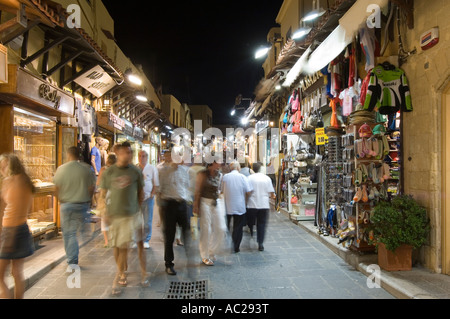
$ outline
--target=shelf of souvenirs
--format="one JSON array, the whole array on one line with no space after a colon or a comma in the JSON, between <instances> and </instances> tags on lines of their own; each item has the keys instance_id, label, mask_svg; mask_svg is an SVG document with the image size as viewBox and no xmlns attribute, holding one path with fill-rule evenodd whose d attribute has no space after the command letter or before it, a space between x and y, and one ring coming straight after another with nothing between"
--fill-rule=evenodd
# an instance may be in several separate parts
<instances>
[{"instance_id":1,"label":"shelf of souvenirs","mask_svg":"<svg viewBox=\"0 0 450 319\"><path fill-rule=\"evenodd\" d=\"M55 184L47 182L43 182L39 180L33 180L33 183L36 189L35 196L35 197L45 195L53 195L53 194L56 190Z\"/></svg>"},{"instance_id":2,"label":"shelf of souvenirs","mask_svg":"<svg viewBox=\"0 0 450 319\"><path fill-rule=\"evenodd\" d=\"M46 234L47 232L52 231L56 229L56 223L52 222L40 222L39 223L37 219L28 219L27 222L29 228L31 233L35 237Z\"/></svg>"}]
</instances>

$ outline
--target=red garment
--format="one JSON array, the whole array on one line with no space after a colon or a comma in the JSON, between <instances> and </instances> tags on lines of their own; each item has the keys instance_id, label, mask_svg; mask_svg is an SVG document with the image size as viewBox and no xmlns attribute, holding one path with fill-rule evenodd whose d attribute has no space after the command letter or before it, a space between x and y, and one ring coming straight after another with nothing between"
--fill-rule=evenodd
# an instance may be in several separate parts
<instances>
[{"instance_id":1,"label":"red garment","mask_svg":"<svg viewBox=\"0 0 450 319\"><path fill-rule=\"evenodd\" d=\"M369 70L369 71L366 76L361 86L360 97L360 102L363 106L365 104L366 96L370 80L370 78L372 70Z\"/></svg>"},{"instance_id":2,"label":"red garment","mask_svg":"<svg viewBox=\"0 0 450 319\"><path fill-rule=\"evenodd\" d=\"M349 61L349 78L348 87L353 87L355 82L356 72L356 63L355 54L355 50L353 47L352 52L348 57Z\"/></svg>"}]
</instances>

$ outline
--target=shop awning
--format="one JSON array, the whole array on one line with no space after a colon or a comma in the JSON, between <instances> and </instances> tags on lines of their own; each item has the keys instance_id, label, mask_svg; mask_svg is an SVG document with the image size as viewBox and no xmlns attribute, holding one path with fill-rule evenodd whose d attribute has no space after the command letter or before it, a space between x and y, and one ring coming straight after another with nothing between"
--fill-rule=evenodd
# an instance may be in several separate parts
<instances>
[{"instance_id":1,"label":"shop awning","mask_svg":"<svg viewBox=\"0 0 450 319\"><path fill-rule=\"evenodd\" d=\"M289 88L298 78L302 74L313 74L329 64L333 60L352 42L354 37L365 24L372 11L367 12L370 5L377 5L381 8L387 5L388 0L357 0L339 20L339 24L316 48L312 45L304 52L302 56L288 74L285 83L282 85Z\"/></svg>"}]
</instances>

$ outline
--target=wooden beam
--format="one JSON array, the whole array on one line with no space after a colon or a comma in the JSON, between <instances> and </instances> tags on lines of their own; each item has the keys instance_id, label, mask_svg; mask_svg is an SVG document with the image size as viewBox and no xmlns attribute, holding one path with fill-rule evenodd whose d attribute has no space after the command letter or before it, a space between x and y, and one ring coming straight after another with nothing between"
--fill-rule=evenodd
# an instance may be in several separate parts
<instances>
[{"instance_id":1,"label":"wooden beam","mask_svg":"<svg viewBox=\"0 0 450 319\"><path fill-rule=\"evenodd\" d=\"M29 21L27 27L16 31L9 34L2 39L3 45L7 45L8 43L12 41L16 38L22 35L25 37L25 34L30 30L41 22L41 20L39 19L35 19L37 20Z\"/></svg>"},{"instance_id":2,"label":"wooden beam","mask_svg":"<svg viewBox=\"0 0 450 319\"><path fill-rule=\"evenodd\" d=\"M51 69L46 72L45 74L48 76L50 76L57 71L62 68L69 63L84 53L84 51L80 51L73 54L64 60L59 63Z\"/></svg>"},{"instance_id":3,"label":"wooden beam","mask_svg":"<svg viewBox=\"0 0 450 319\"><path fill-rule=\"evenodd\" d=\"M54 40L35 53L31 56L27 58L23 61L21 63L21 67L24 67L38 58L42 55L48 52L53 48L57 46L65 41L71 37L68 36L63 36L59 38L55 40Z\"/></svg>"}]
</instances>

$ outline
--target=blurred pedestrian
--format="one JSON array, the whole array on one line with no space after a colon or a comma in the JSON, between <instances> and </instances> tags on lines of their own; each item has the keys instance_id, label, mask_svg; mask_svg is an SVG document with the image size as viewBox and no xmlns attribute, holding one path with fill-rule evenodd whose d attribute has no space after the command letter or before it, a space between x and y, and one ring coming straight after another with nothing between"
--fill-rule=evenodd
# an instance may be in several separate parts
<instances>
[{"instance_id":1,"label":"blurred pedestrian","mask_svg":"<svg viewBox=\"0 0 450 319\"><path fill-rule=\"evenodd\" d=\"M34 190L34 186L30 178L26 173L24 167L17 156L10 154L0 156L0 171L2 179L1 197L5 204L0 239L0 298L11 298L8 288L4 280L6 272L8 266L11 265L11 273L14 279L15 286L14 291L14 299L23 299L25 288L23 272L24 261L26 257L31 256L34 252L34 246L32 238L27 222L28 214L31 208Z\"/></svg>"},{"instance_id":2,"label":"blurred pedestrian","mask_svg":"<svg viewBox=\"0 0 450 319\"><path fill-rule=\"evenodd\" d=\"M253 191L250 196L247 203L247 218L250 228L252 229L256 221L257 237L258 247L259 251L263 251L264 247L263 245L267 223L267 219L269 214L270 208L269 198L275 198L275 193L271 179L264 174L260 173L262 163L258 162L253 164L253 168L254 174L248 177L248 180L252 187Z\"/></svg>"},{"instance_id":3,"label":"blurred pedestrian","mask_svg":"<svg viewBox=\"0 0 450 319\"><path fill-rule=\"evenodd\" d=\"M231 220L233 220L232 238L234 247L234 252L237 253L240 251L240 245L243 235L243 228L245 223L246 205L246 201L252 190L251 186L245 176L240 173L240 163L236 161L230 164L231 173L224 175L223 180L222 191L224 195L227 218L228 229L230 229Z\"/></svg>"},{"instance_id":4,"label":"blurred pedestrian","mask_svg":"<svg viewBox=\"0 0 450 319\"><path fill-rule=\"evenodd\" d=\"M153 215L154 201L154 197L159 187L159 180L158 171L155 166L149 164L148 159L148 153L144 151L140 151L138 155L139 163L139 167L142 171L144 178L144 199L141 208L144 217L146 238L144 240L144 248L147 249L150 247L149 242L151 240L152 232Z\"/></svg>"},{"instance_id":5,"label":"blurred pedestrian","mask_svg":"<svg viewBox=\"0 0 450 319\"><path fill-rule=\"evenodd\" d=\"M143 176L139 168L132 164L132 151L131 146L127 141L116 148L117 163L105 171L100 182L101 194L100 199L104 206L107 191L110 191L110 201L106 207L105 213L106 221L110 228L111 239L111 243L114 248L114 255L118 270L113 283L112 294L116 295L121 293L119 286L127 286L128 250L131 243L136 239L138 251L141 273L141 286L148 286L149 282L146 270L146 259L143 245L144 239L143 232L144 222L140 209L144 196L144 181Z\"/></svg>"},{"instance_id":6,"label":"blurred pedestrian","mask_svg":"<svg viewBox=\"0 0 450 319\"><path fill-rule=\"evenodd\" d=\"M80 154L78 147L70 147L67 151L68 162L62 165L57 169L53 180L56 187L56 194L60 203L61 226L62 230L67 261L68 265L78 265L79 246L78 241L77 234L84 226L88 218L88 214L95 187L95 176L87 163L79 162Z\"/></svg>"},{"instance_id":7,"label":"blurred pedestrian","mask_svg":"<svg viewBox=\"0 0 450 319\"><path fill-rule=\"evenodd\" d=\"M185 246L187 257L191 257L188 251L190 247L189 239L190 233L190 223L187 210L187 201L189 201L189 176L187 167L181 163L174 163L172 160L171 150L164 153L165 162L159 169L159 179L160 181L159 198L163 229L165 247L164 254L166 273L170 275L177 275L173 265L174 257L173 244L175 236L177 224L181 226L183 239Z\"/></svg>"},{"instance_id":8,"label":"blurred pedestrian","mask_svg":"<svg viewBox=\"0 0 450 319\"><path fill-rule=\"evenodd\" d=\"M95 144L92 148L91 151L91 164L94 170L95 175L98 176L102 166L101 161L102 161L101 150L100 152L101 146L101 138L95 138Z\"/></svg>"},{"instance_id":9,"label":"blurred pedestrian","mask_svg":"<svg viewBox=\"0 0 450 319\"><path fill-rule=\"evenodd\" d=\"M117 159L115 154L111 152L107 157L105 164L101 169L99 173L99 175L97 179L97 186L99 190L100 188L100 183L102 176L106 169L110 167L116 163ZM105 243L104 247L107 248L109 247L109 243L108 236L109 228L105 221L105 216L101 216L101 214L100 213L101 221L101 230L103 234ZM110 192L108 191L106 195L106 204L109 203L109 198ZM100 210L100 212L104 211L105 210Z\"/></svg>"},{"instance_id":10,"label":"blurred pedestrian","mask_svg":"<svg viewBox=\"0 0 450 319\"><path fill-rule=\"evenodd\" d=\"M248 177L253 174L254 174L254 172L251 168L251 165L249 161L249 157L247 155L244 162L239 165L241 166L240 173L243 175L247 177ZM248 215L246 211L245 223L248 228L248 232L250 233L251 237L253 237L253 226L250 225L247 217Z\"/></svg>"},{"instance_id":11,"label":"blurred pedestrian","mask_svg":"<svg viewBox=\"0 0 450 319\"><path fill-rule=\"evenodd\" d=\"M245 157L245 162L240 164L241 167L240 172L242 174L247 177L248 177L253 174L254 174L254 172L251 168L251 163L250 165L249 158L247 157Z\"/></svg>"},{"instance_id":12,"label":"blurred pedestrian","mask_svg":"<svg viewBox=\"0 0 450 319\"><path fill-rule=\"evenodd\" d=\"M225 220L218 204L219 193L219 189L221 181L221 175L219 172L220 164L213 162L212 164L208 164L206 169L199 172L197 176L194 206L194 215L197 214L200 218L200 241L199 245L201 258L203 263L208 266L213 266L216 259L216 255L222 246L226 233L226 229Z\"/></svg>"}]
</instances>

